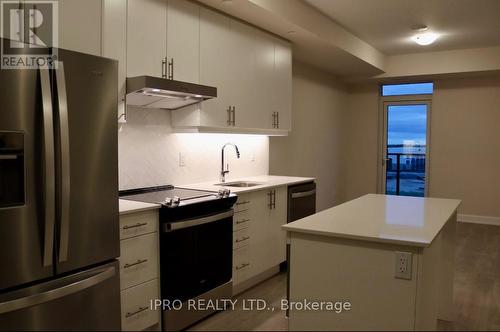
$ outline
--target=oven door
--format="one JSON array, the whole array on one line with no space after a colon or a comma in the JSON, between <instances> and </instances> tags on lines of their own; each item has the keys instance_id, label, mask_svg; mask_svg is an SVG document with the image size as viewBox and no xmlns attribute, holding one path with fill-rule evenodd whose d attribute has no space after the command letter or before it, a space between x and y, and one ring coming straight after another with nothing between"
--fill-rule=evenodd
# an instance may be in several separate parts
<instances>
[{"instance_id":1,"label":"oven door","mask_svg":"<svg viewBox=\"0 0 500 332\"><path fill-rule=\"evenodd\" d=\"M233 209L203 217L173 222L163 222L160 242L161 278L161 287L162 299L185 301L194 298L228 282L232 280L232 245Z\"/></svg>"}]
</instances>

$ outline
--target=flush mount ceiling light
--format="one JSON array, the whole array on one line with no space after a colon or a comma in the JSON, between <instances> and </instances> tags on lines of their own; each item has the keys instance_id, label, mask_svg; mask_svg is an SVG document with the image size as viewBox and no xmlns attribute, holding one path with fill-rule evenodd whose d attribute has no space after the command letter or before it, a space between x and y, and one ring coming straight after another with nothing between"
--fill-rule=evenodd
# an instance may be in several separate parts
<instances>
[{"instance_id":1,"label":"flush mount ceiling light","mask_svg":"<svg viewBox=\"0 0 500 332\"><path fill-rule=\"evenodd\" d=\"M428 27L424 25L420 25L413 28L417 33L412 37L412 40L418 44L423 46L432 44L439 36L437 33L430 32Z\"/></svg>"}]
</instances>

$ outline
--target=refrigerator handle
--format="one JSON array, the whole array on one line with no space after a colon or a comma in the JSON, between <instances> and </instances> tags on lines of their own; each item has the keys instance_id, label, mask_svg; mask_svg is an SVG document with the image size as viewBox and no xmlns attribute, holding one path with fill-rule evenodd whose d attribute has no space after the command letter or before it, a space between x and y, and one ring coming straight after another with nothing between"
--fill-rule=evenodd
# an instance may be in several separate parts
<instances>
[{"instance_id":1,"label":"refrigerator handle","mask_svg":"<svg viewBox=\"0 0 500 332\"><path fill-rule=\"evenodd\" d=\"M53 113L49 70L47 66L39 68L42 97L43 130L44 150L44 212L44 241L43 266L47 267L52 265L54 236L55 210L55 172L54 149Z\"/></svg>"},{"instance_id":2,"label":"refrigerator handle","mask_svg":"<svg viewBox=\"0 0 500 332\"><path fill-rule=\"evenodd\" d=\"M45 303L82 291L105 281L115 275L115 267L110 267L103 270L101 270L89 277L79 281L70 283L64 286L58 288L35 294L0 303L0 314L2 314L21 309Z\"/></svg>"},{"instance_id":3,"label":"refrigerator handle","mask_svg":"<svg viewBox=\"0 0 500 332\"><path fill-rule=\"evenodd\" d=\"M70 207L70 156L69 135L68 112L66 87L64 67L64 63L59 61L55 70L58 100L59 132L61 152L61 189L60 200L61 198L60 225L59 254L59 262L63 262L67 260L68 256Z\"/></svg>"}]
</instances>

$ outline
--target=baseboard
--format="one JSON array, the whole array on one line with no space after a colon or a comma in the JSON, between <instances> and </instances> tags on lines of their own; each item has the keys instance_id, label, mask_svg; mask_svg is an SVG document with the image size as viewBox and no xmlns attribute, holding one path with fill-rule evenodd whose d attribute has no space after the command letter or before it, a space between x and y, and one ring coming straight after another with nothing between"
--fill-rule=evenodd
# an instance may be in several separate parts
<instances>
[{"instance_id":1,"label":"baseboard","mask_svg":"<svg viewBox=\"0 0 500 332\"><path fill-rule=\"evenodd\" d=\"M457 219L460 222L474 223L476 224L495 225L500 226L500 217L482 216L472 215L458 214Z\"/></svg>"}]
</instances>

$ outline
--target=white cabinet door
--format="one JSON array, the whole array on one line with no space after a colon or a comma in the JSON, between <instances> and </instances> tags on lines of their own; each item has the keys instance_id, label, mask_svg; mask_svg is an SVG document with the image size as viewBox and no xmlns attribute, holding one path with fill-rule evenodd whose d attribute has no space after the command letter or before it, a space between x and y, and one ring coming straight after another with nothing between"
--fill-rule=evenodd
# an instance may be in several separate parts
<instances>
[{"instance_id":1,"label":"white cabinet door","mask_svg":"<svg viewBox=\"0 0 500 332\"><path fill-rule=\"evenodd\" d=\"M232 78L231 67L228 63L228 56L232 50L231 40L234 38L231 32L231 19L228 17L203 7L200 7L200 83L206 85L217 87L217 98L212 99L201 103L201 125L206 126L225 127L229 126L228 121L228 110L232 101L231 94L234 88L231 85L233 81Z\"/></svg>"},{"instance_id":2,"label":"white cabinet door","mask_svg":"<svg viewBox=\"0 0 500 332\"><path fill-rule=\"evenodd\" d=\"M59 22L59 47L65 49L71 50L94 55L101 55L101 38L102 0L88 0L84 1L78 0L59 0L58 12Z\"/></svg>"},{"instance_id":3,"label":"white cabinet door","mask_svg":"<svg viewBox=\"0 0 500 332\"><path fill-rule=\"evenodd\" d=\"M273 120L272 113L276 112L274 104L274 93L275 95L274 86L275 81L274 68L274 52L275 46L274 44L275 38L264 32L257 29L256 34L256 43L255 50L256 64L255 69L256 79L256 83L253 88L255 92L254 104L255 106L252 112L258 121L257 128L273 129Z\"/></svg>"},{"instance_id":4,"label":"white cabinet door","mask_svg":"<svg viewBox=\"0 0 500 332\"><path fill-rule=\"evenodd\" d=\"M122 0L103 0L102 39L102 56L118 60L118 95L119 115L124 112L124 100L126 92L126 44L127 38L126 34L127 22L127 2Z\"/></svg>"},{"instance_id":5,"label":"white cabinet door","mask_svg":"<svg viewBox=\"0 0 500 332\"><path fill-rule=\"evenodd\" d=\"M252 258L253 268L256 273L261 273L279 264L285 260L286 240L285 232L281 231L281 226L286 223L287 203L287 186L267 190L259 191L252 193L252 203L255 208L252 212L253 219L250 233L252 245L250 249ZM275 193L275 200L272 196L271 193ZM271 204L274 200L275 204Z\"/></svg>"},{"instance_id":6,"label":"white cabinet door","mask_svg":"<svg viewBox=\"0 0 500 332\"><path fill-rule=\"evenodd\" d=\"M274 110L279 113L278 119L279 129L291 130L292 100L292 49L290 43L276 38L275 41L275 59L274 82Z\"/></svg>"},{"instance_id":7,"label":"white cabinet door","mask_svg":"<svg viewBox=\"0 0 500 332\"><path fill-rule=\"evenodd\" d=\"M273 208L268 210L267 218L269 227L269 231L268 235L270 239L268 245L269 254L267 263L272 267L286 261L286 232L280 228L287 222L287 215L288 187L280 187L274 189Z\"/></svg>"},{"instance_id":8,"label":"white cabinet door","mask_svg":"<svg viewBox=\"0 0 500 332\"><path fill-rule=\"evenodd\" d=\"M200 29L199 10L199 6L192 2L184 0L169 0L167 14L167 57L169 61L173 61L173 71L172 75L174 80L189 82L194 83L199 83Z\"/></svg>"},{"instance_id":9,"label":"white cabinet door","mask_svg":"<svg viewBox=\"0 0 500 332\"><path fill-rule=\"evenodd\" d=\"M229 84L227 91L230 104L234 106L234 127L245 128L258 128L261 121L255 104L256 98L255 94L257 82L255 72L255 37L256 29L239 21L231 20L230 37L228 41L230 44L230 48L225 58Z\"/></svg>"},{"instance_id":10,"label":"white cabinet door","mask_svg":"<svg viewBox=\"0 0 500 332\"><path fill-rule=\"evenodd\" d=\"M166 34L167 16L167 4L166 0L128 0L127 5L127 77L147 75L151 76L162 77L163 71L162 61L166 59L166 46L167 38Z\"/></svg>"}]
</instances>

